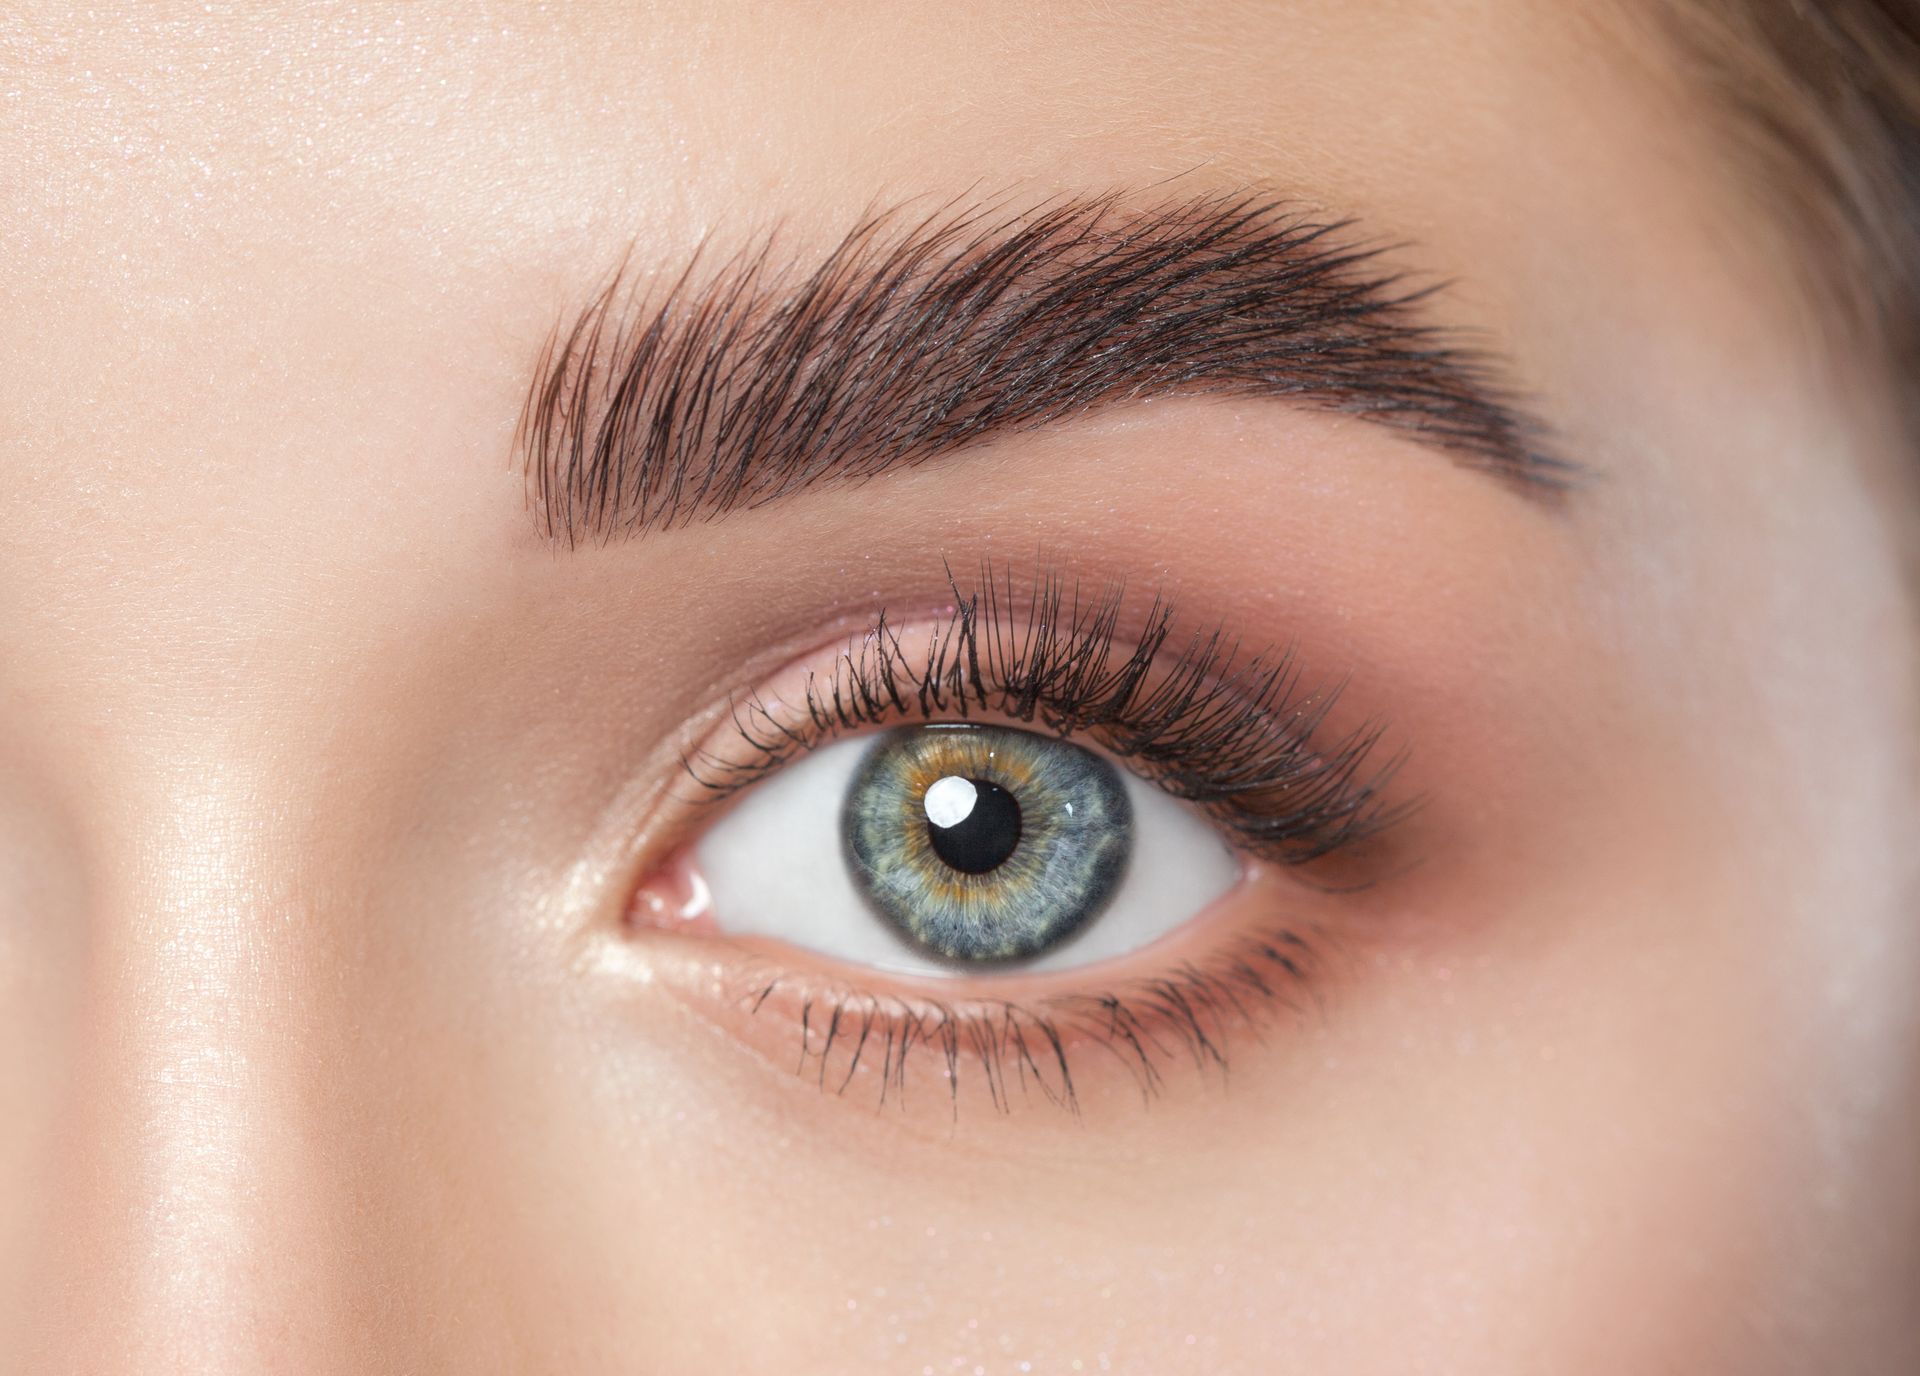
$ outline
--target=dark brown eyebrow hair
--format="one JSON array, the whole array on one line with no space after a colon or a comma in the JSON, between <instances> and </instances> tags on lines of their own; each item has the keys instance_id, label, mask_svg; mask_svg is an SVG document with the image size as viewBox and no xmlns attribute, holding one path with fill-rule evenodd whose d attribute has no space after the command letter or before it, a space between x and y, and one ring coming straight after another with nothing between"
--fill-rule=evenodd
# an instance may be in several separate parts
<instances>
[{"instance_id":1,"label":"dark brown eyebrow hair","mask_svg":"<svg viewBox=\"0 0 1920 1376\"><path fill-rule=\"evenodd\" d=\"M1026 212L950 204L916 220L897 209L868 214L810 271L783 266L774 235L703 273L700 255L664 290L633 284L623 265L574 322L548 339L515 438L545 533L570 544L685 524L782 499L825 482L856 482L965 448L995 434L1034 429L1124 401L1174 394L1280 397L1395 428L1467 464L1541 491L1562 486L1575 469L1545 450L1543 429L1499 383L1495 360L1421 319L1434 287L1413 285L1381 266L1379 249L1356 243L1350 221L1318 222L1254 194L1202 195L1138 207L1116 194L1059 200Z\"/></svg>"}]
</instances>

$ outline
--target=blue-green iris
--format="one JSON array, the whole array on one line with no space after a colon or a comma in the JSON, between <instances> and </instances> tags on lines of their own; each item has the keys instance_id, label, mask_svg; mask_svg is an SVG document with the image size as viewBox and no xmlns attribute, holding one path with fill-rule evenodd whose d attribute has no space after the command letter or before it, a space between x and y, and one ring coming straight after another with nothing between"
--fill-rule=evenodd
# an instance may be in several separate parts
<instances>
[{"instance_id":1,"label":"blue-green iris","mask_svg":"<svg viewBox=\"0 0 1920 1376\"><path fill-rule=\"evenodd\" d=\"M968 723L897 728L880 736L865 757L848 790L842 821L848 863L857 885L882 917L925 950L959 963L998 963L1029 959L1063 943L1103 909L1118 886L1132 847L1132 812L1122 779L1105 758L1069 742L1011 728Z\"/></svg>"}]
</instances>

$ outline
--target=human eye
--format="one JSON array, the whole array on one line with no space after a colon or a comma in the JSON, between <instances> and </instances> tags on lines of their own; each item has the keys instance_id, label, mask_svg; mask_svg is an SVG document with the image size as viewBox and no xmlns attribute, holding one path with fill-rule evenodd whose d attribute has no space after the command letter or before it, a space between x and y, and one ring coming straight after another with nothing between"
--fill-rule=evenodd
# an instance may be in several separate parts
<instances>
[{"instance_id":1,"label":"human eye","mask_svg":"<svg viewBox=\"0 0 1920 1376\"><path fill-rule=\"evenodd\" d=\"M843 1094L867 1072L882 1097L900 1094L915 1058L938 1066L956 1102L967 1067L999 1108L1011 1107L1016 1092L1072 1106L1081 1052L1100 1046L1150 1094L1180 1059L1223 1065L1227 1046L1310 976L1312 894L1352 877L1394 817L1378 722L1336 720L1337 687L1317 684L1287 650L1245 654L1225 628L1182 633L1171 601L1108 584L1091 593L1052 573L1026 582L984 568L973 591L950 579L948 607L896 621L883 612L829 655L803 660L731 705L718 731L684 760L691 793L668 857L648 870L628 917L635 936L707 943L730 976L704 988L757 1025L790 1023L802 1067Z\"/></svg>"},{"instance_id":2,"label":"human eye","mask_svg":"<svg viewBox=\"0 0 1920 1376\"><path fill-rule=\"evenodd\" d=\"M940 980L1012 970L1059 971L1128 955L1183 925L1240 882L1241 864L1204 819L1093 746L991 722L941 722L901 726L832 742L764 781L702 836L691 858L708 889L716 927L731 936L761 936L879 970Z\"/></svg>"}]
</instances>

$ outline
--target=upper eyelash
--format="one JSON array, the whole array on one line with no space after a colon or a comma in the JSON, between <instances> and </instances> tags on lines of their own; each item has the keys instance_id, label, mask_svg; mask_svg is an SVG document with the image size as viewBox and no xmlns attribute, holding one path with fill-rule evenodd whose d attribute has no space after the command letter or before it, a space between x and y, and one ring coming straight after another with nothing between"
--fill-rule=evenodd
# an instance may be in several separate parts
<instances>
[{"instance_id":1,"label":"upper eyelash","mask_svg":"<svg viewBox=\"0 0 1920 1376\"><path fill-rule=\"evenodd\" d=\"M1291 865L1309 862L1375 833L1401 814L1382 800L1382 788L1400 761L1374 762L1383 727L1371 721L1321 743L1340 687L1305 692L1295 654L1241 656L1238 642L1220 628L1194 636L1169 656L1174 606L1156 592L1142 619L1143 630L1122 643L1125 583L1114 580L1084 598L1079 585L1047 572L1030 598L1018 598L1011 575L982 567L979 592L966 596L949 570L954 609L935 627L923 656L910 656L883 610L870 632L852 639L828 675L809 675L801 707L783 715L754 695L733 709L733 723L751 758L735 759L702 752L686 757L686 770L706 791L729 796L841 733L901 718L930 719L990 711L1021 722L1038 722L1063 737L1089 732L1140 775L1209 813L1250 853Z\"/></svg>"}]
</instances>

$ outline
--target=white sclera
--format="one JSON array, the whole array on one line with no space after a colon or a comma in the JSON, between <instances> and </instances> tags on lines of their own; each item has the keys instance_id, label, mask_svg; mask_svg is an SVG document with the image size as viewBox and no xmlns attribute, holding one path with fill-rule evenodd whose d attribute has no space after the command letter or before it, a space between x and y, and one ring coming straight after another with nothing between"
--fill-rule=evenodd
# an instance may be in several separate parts
<instances>
[{"instance_id":1,"label":"white sclera","mask_svg":"<svg viewBox=\"0 0 1920 1376\"><path fill-rule=\"evenodd\" d=\"M770 937L840 960L916 976L947 977L966 972L918 952L867 905L849 872L840 823L847 790L873 737L865 735L825 746L755 786L696 844L693 860L711 891L714 921L728 935ZM1044 972L1081 966L1131 953L1176 930L1235 887L1242 866L1208 822L1164 791L1122 770L1134 825L1132 857L1111 903L1068 942L1018 970ZM925 799L927 810L955 808L962 819L973 803L973 786L958 778L936 783ZM937 801L935 795L947 782L964 786L966 796L951 788Z\"/></svg>"}]
</instances>

